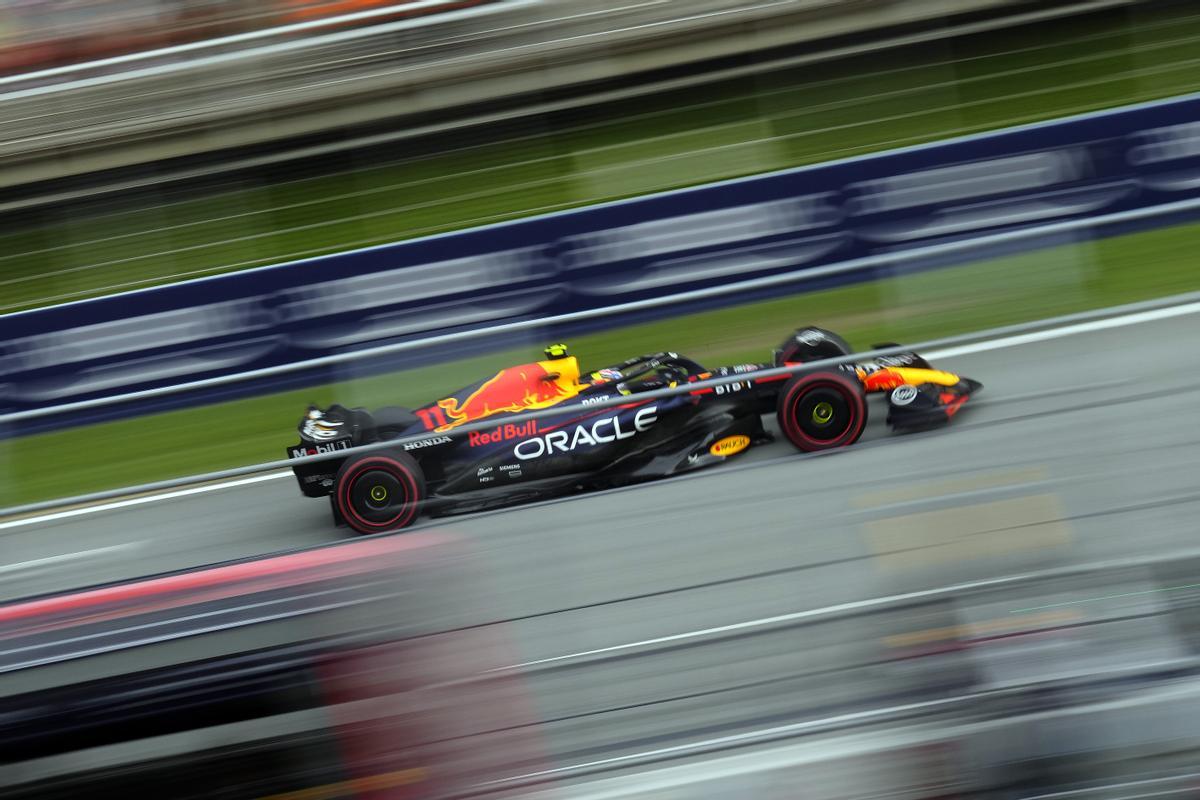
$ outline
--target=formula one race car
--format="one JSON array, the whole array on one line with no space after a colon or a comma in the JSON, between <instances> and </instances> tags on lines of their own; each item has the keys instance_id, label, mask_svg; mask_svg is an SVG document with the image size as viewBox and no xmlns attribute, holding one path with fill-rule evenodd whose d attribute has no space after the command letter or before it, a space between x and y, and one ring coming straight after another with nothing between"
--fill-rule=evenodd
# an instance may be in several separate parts
<instances>
[{"instance_id":1,"label":"formula one race car","mask_svg":"<svg viewBox=\"0 0 1200 800\"><path fill-rule=\"evenodd\" d=\"M709 369L675 353L662 351L583 374L563 344L547 348L545 360L511 367L414 411L390 406L370 412L360 408L310 408L299 423L300 443L287 449L302 492L311 497L330 496L335 520L365 534L408 527L424 512L433 515L478 510L538 498L668 476L718 463L771 437L763 427L762 414L774 412L783 435L800 450L809 452L848 446L859 440L867 420L867 393L888 393L888 423L895 429L923 428L948 421L981 386L978 382L931 368L919 354L908 352L861 362L818 367L791 375L755 376L758 371L850 355L851 349L841 337L818 327L795 330L775 352L772 364L747 364ZM664 397L638 398L644 392L744 374L746 379ZM306 462L305 458L396 438L409 438L395 447ZM551 417L512 419L522 412L553 408L564 411ZM622 398L628 402L594 408L593 404Z\"/></svg>"}]
</instances>

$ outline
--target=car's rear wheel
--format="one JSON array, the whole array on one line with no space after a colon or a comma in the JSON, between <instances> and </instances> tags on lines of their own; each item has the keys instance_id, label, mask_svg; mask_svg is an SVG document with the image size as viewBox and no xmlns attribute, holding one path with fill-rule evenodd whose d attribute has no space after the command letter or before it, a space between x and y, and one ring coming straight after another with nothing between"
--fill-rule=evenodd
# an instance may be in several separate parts
<instances>
[{"instance_id":1,"label":"car's rear wheel","mask_svg":"<svg viewBox=\"0 0 1200 800\"><path fill-rule=\"evenodd\" d=\"M867 409L865 393L858 379L839 373L822 371L793 377L785 385L779 397L777 409L777 417L781 430L791 443L802 451L811 452L849 446L860 438L866 425Z\"/></svg>"},{"instance_id":2,"label":"car's rear wheel","mask_svg":"<svg viewBox=\"0 0 1200 800\"><path fill-rule=\"evenodd\" d=\"M338 471L334 486L333 502L335 510L352 529L360 533L369 534L401 529L413 523L419 515L421 504L425 496L425 484L423 472L415 460L405 453L384 452L363 454L346 460Z\"/></svg>"}]
</instances>

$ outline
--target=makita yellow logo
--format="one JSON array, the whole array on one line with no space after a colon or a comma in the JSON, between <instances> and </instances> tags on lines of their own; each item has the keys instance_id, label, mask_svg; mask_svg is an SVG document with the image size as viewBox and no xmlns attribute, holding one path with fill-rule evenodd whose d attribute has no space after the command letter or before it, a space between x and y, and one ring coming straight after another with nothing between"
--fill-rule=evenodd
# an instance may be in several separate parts
<instances>
[{"instance_id":1,"label":"makita yellow logo","mask_svg":"<svg viewBox=\"0 0 1200 800\"><path fill-rule=\"evenodd\" d=\"M750 437L743 435L737 435L724 438L714 443L710 448L710 453L715 456L730 456L738 453L750 446L751 442Z\"/></svg>"}]
</instances>

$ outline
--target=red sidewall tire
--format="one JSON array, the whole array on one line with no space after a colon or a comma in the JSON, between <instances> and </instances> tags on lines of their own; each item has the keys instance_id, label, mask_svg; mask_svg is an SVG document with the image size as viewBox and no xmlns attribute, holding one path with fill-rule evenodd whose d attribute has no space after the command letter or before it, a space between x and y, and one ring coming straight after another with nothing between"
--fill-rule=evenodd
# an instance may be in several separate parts
<instances>
[{"instance_id":1,"label":"red sidewall tire","mask_svg":"<svg viewBox=\"0 0 1200 800\"><path fill-rule=\"evenodd\" d=\"M348 459L338 471L334 486L334 507L350 527L359 533L370 534L400 529L411 525L419 515L421 503L425 495L424 473L413 458L403 453L377 453ZM372 475L394 482L404 495L401 501L397 503L395 513L388 512L375 518L368 517L369 510L358 508L353 500L357 482Z\"/></svg>"},{"instance_id":2,"label":"red sidewall tire","mask_svg":"<svg viewBox=\"0 0 1200 800\"><path fill-rule=\"evenodd\" d=\"M794 377L785 385L779 397L777 412L777 417L781 430L791 443L803 452L812 452L848 446L857 442L865 429L867 418L867 406L865 392L857 378L834 372L815 372ZM816 397L816 393L833 398L839 398L849 418L841 425L836 426L835 434L827 438L819 437L810 430L806 431L797 415L804 400Z\"/></svg>"}]
</instances>

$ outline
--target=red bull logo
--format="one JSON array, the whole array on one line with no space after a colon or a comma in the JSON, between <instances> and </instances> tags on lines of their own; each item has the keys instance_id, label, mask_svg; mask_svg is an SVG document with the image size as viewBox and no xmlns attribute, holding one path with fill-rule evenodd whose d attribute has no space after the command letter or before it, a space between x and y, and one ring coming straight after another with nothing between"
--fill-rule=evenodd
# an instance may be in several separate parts
<instances>
[{"instance_id":1,"label":"red bull logo","mask_svg":"<svg viewBox=\"0 0 1200 800\"><path fill-rule=\"evenodd\" d=\"M502 370L460 402L458 398L450 398L438 401L438 406L450 421L436 428L440 432L499 413L509 413L545 408L575 395L579 391L569 373L565 375L555 370L563 361L553 361L522 365Z\"/></svg>"},{"instance_id":2,"label":"red bull logo","mask_svg":"<svg viewBox=\"0 0 1200 800\"><path fill-rule=\"evenodd\" d=\"M471 431L468 435L468 440L471 447L500 442L516 438L523 438L538 435L538 429L537 420L528 420L523 423L510 423L499 426L490 431Z\"/></svg>"}]
</instances>

